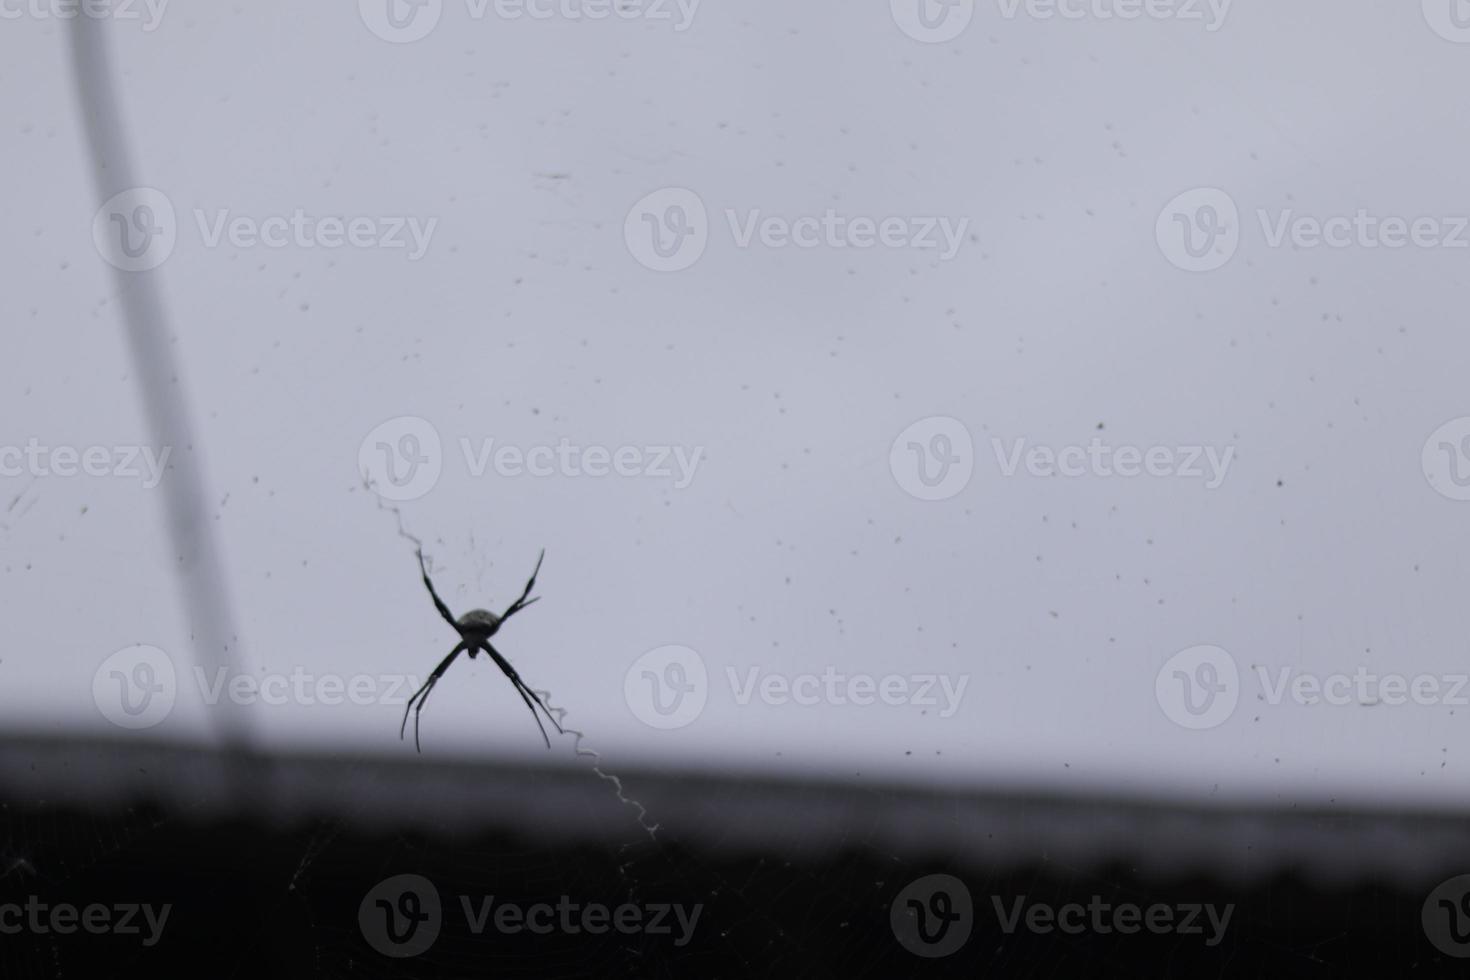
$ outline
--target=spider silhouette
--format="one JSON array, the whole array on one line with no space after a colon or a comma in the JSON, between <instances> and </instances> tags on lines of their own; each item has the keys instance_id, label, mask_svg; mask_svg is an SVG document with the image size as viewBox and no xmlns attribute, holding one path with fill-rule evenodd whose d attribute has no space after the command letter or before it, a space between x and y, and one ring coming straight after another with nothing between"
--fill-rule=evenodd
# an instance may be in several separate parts
<instances>
[{"instance_id":1,"label":"spider silhouette","mask_svg":"<svg viewBox=\"0 0 1470 980\"><path fill-rule=\"evenodd\" d=\"M561 734L565 732L535 692L530 690L507 659L490 644L489 640L511 616L537 601L539 597L529 598L544 557L544 548L521 596L499 616L487 610L475 609L456 620L435 590L421 549L416 549L423 580L440 615L459 633L461 640L436 668L426 681L408 701L400 731L400 738L404 738L410 708L414 712L416 750L421 752L419 736L419 717L425 702L434 687L460 653L467 652L472 660L481 651L486 653L509 679L531 711L548 749L550 745L549 737L536 712L537 705Z\"/></svg>"}]
</instances>

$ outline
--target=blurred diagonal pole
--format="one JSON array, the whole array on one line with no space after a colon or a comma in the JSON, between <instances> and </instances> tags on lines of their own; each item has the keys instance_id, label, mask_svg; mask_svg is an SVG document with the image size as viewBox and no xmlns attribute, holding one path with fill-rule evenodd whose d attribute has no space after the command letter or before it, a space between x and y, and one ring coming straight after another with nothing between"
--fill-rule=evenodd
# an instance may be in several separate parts
<instances>
[{"instance_id":1,"label":"blurred diagonal pole","mask_svg":"<svg viewBox=\"0 0 1470 980\"><path fill-rule=\"evenodd\" d=\"M130 272L117 268L115 278L134 371L142 393L147 422L159 447L172 447L172 471L162 483L170 541L177 559L174 564L198 665L214 677L223 667L229 677L237 674L238 643L221 553L209 519L203 467L171 342L171 330L160 287L159 271ZM119 85L112 67L107 37L109 19L81 16L70 18L71 61L99 204L118 193L138 186L117 96ZM210 722L228 762L240 762L252 754L251 719L244 706L225 696L209 709ZM237 775L242 767L230 764L229 771Z\"/></svg>"}]
</instances>

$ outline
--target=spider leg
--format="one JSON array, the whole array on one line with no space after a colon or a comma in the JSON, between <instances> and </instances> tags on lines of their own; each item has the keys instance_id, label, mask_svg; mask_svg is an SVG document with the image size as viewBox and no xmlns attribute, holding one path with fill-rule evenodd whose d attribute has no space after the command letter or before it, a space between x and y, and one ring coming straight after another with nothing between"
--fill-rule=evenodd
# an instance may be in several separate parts
<instances>
[{"instance_id":1,"label":"spider leg","mask_svg":"<svg viewBox=\"0 0 1470 980\"><path fill-rule=\"evenodd\" d=\"M549 738L539 716L535 713L538 705L560 734L566 734L564 730L534 691L530 690L510 663L492 646L487 642L481 645L511 681L531 712L540 730L547 747L550 748Z\"/></svg>"},{"instance_id":2,"label":"spider leg","mask_svg":"<svg viewBox=\"0 0 1470 980\"><path fill-rule=\"evenodd\" d=\"M459 654L469 648L463 640L446 656L420 688L408 699L400 729L400 739L403 739L410 709L413 708L415 725L415 743L416 751L421 752L419 733L419 716L422 708L433 688Z\"/></svg>"},{"instance_id":3,"label":"spider leg","mask_svg":"<svg viewBox=\"0 0 1470 980\"><path fill-rule=\"evenodd\" d=\"M527 599L534 587L545 553L543 548L534 569L521 596L499 617L503 621L539 599Z\"/></svg>"},{"instance_id":4,"label":"spider leg","mask_svg":"<svg viewBox=\"0 0 1470 980\"><path fill-rule=\"evenodd\" d=\"M422 579L430 594L434 604L439 613L450 625L458 630L457 622L447 606L438 595L429 576L426 561L420 547L416 551L421 569Z\"/></svg>"}]
</instances>

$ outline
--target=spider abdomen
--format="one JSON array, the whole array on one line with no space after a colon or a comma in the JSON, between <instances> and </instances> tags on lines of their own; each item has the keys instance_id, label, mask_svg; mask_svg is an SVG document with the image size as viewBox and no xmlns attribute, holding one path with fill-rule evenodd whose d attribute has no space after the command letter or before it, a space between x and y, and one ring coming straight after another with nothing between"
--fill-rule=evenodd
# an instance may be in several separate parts
<instances>
[{"instance_id":1,"label":"spider abdomen","mask_svg":"<svg viewBox=\"0 0 1470 980\"><path fill-rule=\"evenodd\" d=\"M488 635L496 631L501 623L501 618L488 610L480 609L475 609L464 614L458 621L458 626L463 630Z\"/></svg>"}]
</instances>

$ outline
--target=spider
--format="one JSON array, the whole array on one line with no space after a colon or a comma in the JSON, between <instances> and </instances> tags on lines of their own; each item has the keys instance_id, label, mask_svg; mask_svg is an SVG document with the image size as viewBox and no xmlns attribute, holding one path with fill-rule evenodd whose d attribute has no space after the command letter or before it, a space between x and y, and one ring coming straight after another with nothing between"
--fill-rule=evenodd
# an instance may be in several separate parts
<instances>
[{"instance_id":1,"label":"spider","mask_svg":"<svg viewBox=\"0 0 1470 980\"><path fill-rule=\"evenodd\" d=\"M456 620L437 593L429 576L426 562L421 549L416 549L423 580L440 615L459 633L461 640L436 668L427 680L407 702L399 737L404 738L410 708L414 712L416 750L421 752L419 737L419 715L430 692L461 652L467 652L472 660L483 650L509 679L531 711L548 749L551 743L536 711L537 705L561 734L565 732L535 692L530 690L507 659L490 644L489 640L511 616L537 601L540 597L528 599L545 555L543 550L521 596L499 616L487 610L475 609Z\"/></svg>"}]
</instances>

